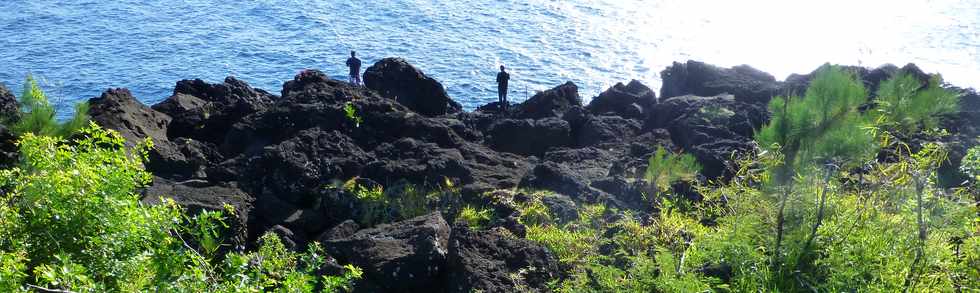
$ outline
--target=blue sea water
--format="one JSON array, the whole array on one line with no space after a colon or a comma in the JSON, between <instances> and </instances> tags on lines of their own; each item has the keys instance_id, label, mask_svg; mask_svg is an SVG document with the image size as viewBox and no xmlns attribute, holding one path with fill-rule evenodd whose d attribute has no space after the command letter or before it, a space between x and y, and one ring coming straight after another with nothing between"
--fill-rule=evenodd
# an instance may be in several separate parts
<instances>
[{"instance_id":1,"label":"blue sea water","mask_svg":"<svg viewBox=\"0 0 980 293\"><path fill-rule=\"evenodd\" d=\"M617 82L639 79L657 90L660 85L659 72L674 61L693 59L724 66L748 64L784 79L789 73L806 73L825 62L871 66L915 62L927 71L940 72L953 84L980 88L980 0L898 1L894 0L762 1L574 0L405 0L383 1L325 0L1 0L0 5L0 81L18 93L28 72L42 79L44 87L63 110L74 102L98 96L107 87L127 87L145 103L154 103L169 96L176 81L195 77L218 83L230 74L272 92L279 92L282 83L303 68L318 68L338 78L344 78L344 61L349 50L357 50L366 67L384 56L402 56L444 84L451 96L469 109L496 99L494 76L499 64L507 65L512 71L511 98L517 101L570 79L579 85L583 96L588 99Z\"/></svg>"}]
</instances>

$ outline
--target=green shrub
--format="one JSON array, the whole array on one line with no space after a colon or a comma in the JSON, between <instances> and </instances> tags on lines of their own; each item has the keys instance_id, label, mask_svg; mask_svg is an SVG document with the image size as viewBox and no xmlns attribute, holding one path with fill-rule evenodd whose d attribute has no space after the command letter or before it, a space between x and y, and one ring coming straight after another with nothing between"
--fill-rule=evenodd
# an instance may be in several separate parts
<instances>
[{"instance_id":1,"label":"green shrub","mask_svg":"<svg viewBox=\"0 0 980 293\"><path fill-rule=\"evenodd\" d=\"M352 102L347 102L343 109L345 113L346 118L356 125L354 127L358 127L363 122L363 118L358 114L356 108Z\"/></svg>"},{"instance_id":2,"label":"green shrub","mask_svg":"<svg viewBox=\"0 0 980 293\"><path fill-rule=\"evenodd\" d=\"M19 143L22 161L16 168L0 171L0 209L0 292L63 290L78 292L135 292L144 291L185 292L260 292L271 291L310 292L330 279L318 279L315 274L324 261L322 251L314 244L306 254L288 252L275 234L263 235L258 252L231 252L222 256L216 251L226 245L221 232L225 229L223 211L204 212L192 217L170 199L164 199L162 204L150 206L140 203L137 191L150 180L150 174L141 169L150 145L148 141L133 149L127 149L121 136L92 124L78 132L74 141L68 142L61 138L24 134Z\"/></svg>"},{"instance_id":3,"label":"green shrub","mask_svg":"<svg viewBox=\"0 0 980 293\"><path fill-rule=\"evenodd\" d=\"M478 209L468 205L461 209L459 214L455 219L464 221L470 227L476 229L481 229L485 227L489 224L492 218L493 212L491 209L483 208L485 209Z\"/></svg>"},{"instance_id":4,"label":"green shrub","mask_svg":"<svg viewBox=\"0 0 980 293\"><path fill-rule=\"evenodd\" d=\"M942 78L938 75L933 75L924 86L915 76L903 71L898 73L880 84L877 94L877 108L872 112L876 122L883 128L887 130L911 134L923 128L929 129L939 126L939 115L952 113L958 110L960 93L942 88Z\"/></svg>"},{"instance_id":5,"label":"green shrub","mask_svg":"<svg viewBox=\"0 0 980 293\"><path fill-rule=\"evenodd\" d=\"M88 114L89 105L85 102L78 103L75 107L75 114L71 119L63 123L59 123L55 117L56 112L43 91L32 76L28 75L25 82L23 93L20 98L20 104L23 112L20 114L18 119L11 128L15 134L21 135L28 133L32 133L36 135L53 136L68 136L87 125L89 119Z\"/></svg>"},{"instance_id":6,"label":"green shrub","mask_svg":"<svg viewBox=\"0 0 980 293\"><path fill-rule=\"evenodd\" d=\"M695 157L689 154L680 154L670 153L661 146L657 150L648 160L648 166L645 172L644 178L648 181L652 188L651 189L656 192L666 192L674 182L681 181L693 181L702 168L697 162Z\"/></svg>"},{"instance_id":7,"label":"green shrub","mask_svg":"<svg viewBox=\"0 0 980 293\"><path fill-rule=\"evenodd\" d=\"M853 75L836 66L829 66L818 71L803 97L776 97L771 100L768 107L772 115L770 123L756 133L756 141L764 149L781 154L783 164L772 167L776 182L781 185L789 182L801 168L807 167L814 163L835 161L847 164L862 163L877 151L871 133L868 128L867 118L858 111L858 107L866 101L867 93L860 81Z\"/></svg>"},{"instance_id":8,"label":"green shrub","mask_svg":"<svg viewBox=\"0 0 980 293\"><path fill-rule=\"evenodd\" d=\"M357 210L358 214L357 222L361 225L366 226L372 226L378 223L388 222L392 219L389 208L390 204L385 194L382 186L376 186L370 187L357 184L356 180L350 179L344 185L344 189L353 193L358 202Z\"/></svg>"},{"instance_id":9,"label":"green shrub","mask_svg":"<svg viewBox=\"0 0 980 293\"><path fill-rule=\"evenodd\" d=\"M975 183L980 184L980 146L976 146L968 150L966 154L961 161L960 170L962 172L971 178Z\"/></svg>"},{"instance_id":10,"label":"green shrub","mask_svg":"<svg viewBox=\"0 0 980 293\"><path fill-rule=\"evenodd\" d=\"M739 162L740 168L729 182L717 182L697 188L705 199L684 209L661 209L647 219L625 212L613 223L578 220L561 226L546 217L532 216L548 212L533 201L523 206L522 222L530 223L527 236L554 251L568 271L567 277L552 284L556 292L874 292L965 291L980 290L980 223L975 199L961 193L950 194L935 185L937 168L946 160L945 152L939 144L926 144L915 150L899 145L895 160L876 162L871 159L887 136L876 136L872 115L858 110L867 97L863 87L854 76L834 66L819 71L804 97L775 98L770 104L773 121L756 135L763 151ZM961 170L975 177L980 162L974 164L979 151L970 151ZM860 173L850 173L848 168L821 167L828 162L841 167L865 166ZM911 125L927 125L931 116L913 116ZM661 151L653 161L669 161Z\"/></svg>"},{"instance_id":11,"label":"green shrub","mask_svg":"<svg viewBox=\"0 0 980 293\"><path fill-rule=\"evenodd\" d=\"M546 205L544 205L541 199L544 196L549 196L545 193L535 192L537 193L531 193L531 198L529 201L519 204L518 207L520 214L519 220L522 224L530 226L537 225L545 225L553 222L554 219L550 210Z\"/></svg>"},{"instance_id":12,"label":"green shrub","mask_svg":"<svg viewBox=\"0 0 980 293\"><path fill-rule=\"evenodd\" d=\"M434 188L422 188L405 181L400 181L388 188L379 185L373 186L364 186L357 183L357 178L351 178L343 184L342 188L353 194L356 200L355 214L360 225L369 227L377 224L398 221L408 219L438 211L442 212L444 217L451 219L457 215L461 206L459 191L451 179L446 178L441 186Z\"/></svg>"}]
</instances>

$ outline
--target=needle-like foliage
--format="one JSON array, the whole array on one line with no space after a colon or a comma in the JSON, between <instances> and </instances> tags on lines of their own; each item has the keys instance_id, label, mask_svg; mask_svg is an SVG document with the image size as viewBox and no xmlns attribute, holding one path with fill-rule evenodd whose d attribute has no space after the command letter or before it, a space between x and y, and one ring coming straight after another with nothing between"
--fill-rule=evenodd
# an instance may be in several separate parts
<instances>
[{"instance_id":1,"label":"needle-like foliage","mask_svg":"<svg viewBox=\"0 0 980 293\"><path fill-rule=\"evenodd\" d=\"M19 101L22 112L19 116L19 120L12 126L12 130L19 135L29 133L45 136L69 136L87 125L89 119L88 115L89 105L85 102L78 103L75 107L75 114L71 119L63 123L59 123L55 117L56 111L54 107L49 101L47 96L32 76L28 75L25 82L24 89Z\"/></svg>"},{"instance_id":2,"label":"needle-like foliage","mask_svg":"<svg viewBox=\"0 0 980 293\"><path fill-rule=\"evenodd\" d=\"M793 172L812 163L833 161L844 162L862 162L877 151L873 142L873 137L868 130L868 120L858 109L866 100L867 92L856 76L837 66L828 66L818 71L803 97L775 97L769 104L769 109L772 114L771 122L757 133L756 140L762 148L781 153L784 159L784 164L775 168L777 184L786 184L794 176Z\"/></svg>"},{"instance_id":3,"label":"needle-like foliage","mask_svg":"<svg viewBox=\"0 0 980 293\"><path fill-rule=\"evenodd\" d=\"M901 72L881 83L878 92L877 107L873 113L876 121L886 130L908 133L912 133L924 128L929 129L937 127L940 115L952 113L958 110L960 93L943 88L941 75L933 75L925 84L914 76L906 72Z\"/></svg>"}]
</instances>

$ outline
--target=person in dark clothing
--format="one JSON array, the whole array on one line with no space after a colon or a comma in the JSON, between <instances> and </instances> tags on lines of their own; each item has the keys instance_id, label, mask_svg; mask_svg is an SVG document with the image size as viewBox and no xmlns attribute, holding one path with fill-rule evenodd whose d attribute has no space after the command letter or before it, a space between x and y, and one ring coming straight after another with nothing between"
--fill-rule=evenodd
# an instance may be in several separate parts
<instances>
[{"instance_id":1,"label":"person in dark clothing","mask_svg":"<svg viewBox=\"0 0 980 293\"><path fill-rule=\"evenodd\" d=\"M510 76L505 70L505 68L502 64L500 67L500 71L497 75L498 91L498 96L500 107L500 109L506 111L508 107L507 95L508 83Z\"/></svg>"},{"instance_id":2,"label":"person in dark clothing","mask_svg":"<svg viewBox=\"0 0 980 293\"><path fill-rule=\"evenodd\" d=\"M349 83L356 85L361 85L361 80L359 72L361 65L361 60L356 57L356 52L351 50L351 56L346 62L346 64L349 68Z\"/></svg>"}]
</instances>

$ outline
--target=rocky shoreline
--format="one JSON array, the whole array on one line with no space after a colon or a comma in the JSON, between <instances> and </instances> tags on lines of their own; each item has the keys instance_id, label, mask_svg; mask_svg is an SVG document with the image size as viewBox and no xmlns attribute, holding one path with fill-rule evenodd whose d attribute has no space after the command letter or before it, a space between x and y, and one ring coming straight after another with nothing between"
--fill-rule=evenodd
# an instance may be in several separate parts
<instances>
[{"instance_id":1,"label":"rocky shoreline","mask_svg":"<svg viewBox=\"0 0 980 293\"><path fill-rule=\"evenodd\" d=\"M638 81L616 84L584 105L575 84L569 82L539 93L501 114L495 102L468 113L448 96L440 83L400 58L385 58L366 70L363 89L330 78L315 70L305 71L286 83L278 95L251 86L231 76L218 85L198 80L178 81L171 97L150 107L139 102L127 89L111 89L90 100L92 121L120 132L131 146L152 137L154 146L146 167L155 177L145 192L144 202L151 203L168 196L191 210L218 210L228 203L236 209L237 220L232 225L234 243L242 250L268 231L276 232L294 249L318 240L339 263L351 263L364 268L366 280L360 290L396 292L429 291L468 292L511 292L518 284L509 276L529 267L537 268L523 277L522 286L535 290L546 288L548 281L563 274L555 258L547 249L521 238L524 228L517 221L513 206L532 190L547 190L559 194L545 202L552 211L574 210L580 204L601 202L620 209L650 214L658 207L644 199L642 173L651 154L659 147L693 154L704 168L700 180L723 180L734 171L734 155L754 151L753 133L768 121L767 103L773 96L804 91L811 75L792 75L784 81L747 66L722 68L694 61L676 63L662 72L663 85L659 94ZM448 180L464 201L492 207L497 219L484 231L447 221L441 212L367 228L353 221L362 213L354 195L336 184L354 178L365 186L445 188ZM951 134L941 139L950 149L950 162L940 169L948 187L965 180L955 177L959 161L980 134L980 96L974 90L963 90L961 112L945 120ZM899 70L911 72L923 81L929 77L911 63L901 68L889 65L873 69L853 67L872 94L880 82ZM0 163L16 160L15 138L0 127ZM0 111L16 111L16 99L0 86ZM696 200L700 196L688 186L677 185L674 192ZM358 120L348 115L351 108Z\"/></svg>"}]
</instances>

